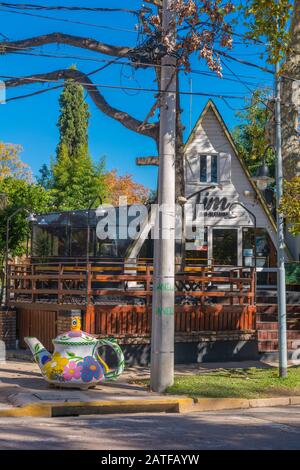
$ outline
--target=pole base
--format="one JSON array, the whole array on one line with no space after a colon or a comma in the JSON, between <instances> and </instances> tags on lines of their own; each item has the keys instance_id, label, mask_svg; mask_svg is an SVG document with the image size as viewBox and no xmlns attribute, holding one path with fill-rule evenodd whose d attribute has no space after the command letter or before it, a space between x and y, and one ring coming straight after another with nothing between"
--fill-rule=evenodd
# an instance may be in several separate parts
<instances>
[{"instance_id":1,"label":"pole base","mask_svg":"<svg viewBox=\"0 0 300 470\"><path fill-rule=\"evenodd\" d=\"M279 376L280 378L284 378L287 377L288 374L287 369L286 367L279 367Z\"/></svg>"}]
</instances>

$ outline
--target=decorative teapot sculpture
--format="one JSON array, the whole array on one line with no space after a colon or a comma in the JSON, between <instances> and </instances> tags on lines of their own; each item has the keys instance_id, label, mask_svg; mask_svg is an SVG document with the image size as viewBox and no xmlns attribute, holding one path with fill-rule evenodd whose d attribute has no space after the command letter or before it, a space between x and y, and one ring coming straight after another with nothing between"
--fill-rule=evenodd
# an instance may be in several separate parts
<instances>
[{"instance_id":1,"label":"decorative teapot sculpture","mask_svg":"<svg viewBox=\"0 0 300 470\"><path fill-rule=\"evenodd\" d=\"M24 338L41 370L42 374L46 381L59 387L86 388L94 386L101 381L115 379L123 372L125 363L124 356L120 347L113 339L97 339L81 330L80 317L73 317L72 322L71 331L58 336L53 341L55 349L52 356L38 339L33 337L28 337ZM114 370L110 370L108 366L99 355L98 351L101 346L106 346L110 347L115 351L117 358L117 366Z\"/></svg>"}]
</instances>

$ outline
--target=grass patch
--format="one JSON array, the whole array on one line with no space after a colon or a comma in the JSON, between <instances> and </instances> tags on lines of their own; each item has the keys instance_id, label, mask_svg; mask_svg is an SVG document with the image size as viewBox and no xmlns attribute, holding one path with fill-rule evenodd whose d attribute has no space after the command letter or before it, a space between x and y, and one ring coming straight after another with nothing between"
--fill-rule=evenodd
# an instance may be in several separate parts
<instances>
[{"instance_id":1,"label":"grass patch","mask_svg":"<svg viewBox=\"0 0 300 470\"><path fill-rule=\"evenodd\" d=\"M204 397L227 398L257 398L293 395L300 395L300 367L293 367L288 369L288 378L278 378L278 368L258 369L254 368L246 369L233 369L229 370L221 369L214 371L183 376L176 376L174 385L168 388L167 393L175 395L185 395L193 398Z\"/></svg>"}]
</instances>

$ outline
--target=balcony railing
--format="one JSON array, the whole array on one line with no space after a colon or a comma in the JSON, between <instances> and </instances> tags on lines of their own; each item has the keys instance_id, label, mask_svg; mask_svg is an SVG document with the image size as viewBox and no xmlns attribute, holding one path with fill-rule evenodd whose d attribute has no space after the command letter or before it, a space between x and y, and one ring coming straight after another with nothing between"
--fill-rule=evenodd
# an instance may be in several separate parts
<instances>
[{"instance_id":1,"label":"balcony railing","mask_svg":"<svg viewBox=\"0 0 300 470\"><path fill-rule=\"evenodd\" d=\"M11 306L26 305L36 306L51 305L58 309L64 309L77 307L83 309L89 306L102 305L141 305L150 306L152 299L153 265L144 261L126 260L126 262L114 261L107 261L94 265L57 263L53 264L10 264L8 271L8 301ZM185 266L183 271L176 273L175 282L175 291L176 305L187 305L196 306L206 304L255 305L255 277L253 268L235 268L231 267L220 269L191 264Z\"/></svg>"}]
</instances>

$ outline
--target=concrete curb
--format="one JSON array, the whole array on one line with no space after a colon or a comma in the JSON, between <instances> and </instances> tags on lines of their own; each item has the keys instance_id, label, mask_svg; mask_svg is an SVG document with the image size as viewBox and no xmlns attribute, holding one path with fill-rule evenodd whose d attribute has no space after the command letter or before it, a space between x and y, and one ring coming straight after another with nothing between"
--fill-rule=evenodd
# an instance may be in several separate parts
<instances>
[{"instance_id":1,"label":"concrete curb","mask_svg":"<svg viewBox=\"0 0 300 470\"><path fill-rule=\"evenodd\" d=\"M286 397L279 397L256 399L227 398L205 398L195 399L195 402L193 406L193 411L211 411L220 410L241 409L267 407L283 406L298 405L300 404L300 396L288 396Z\"/></svg>"},{"instance_id":2,"label":"concrete curb","mask_svg":"<svg viewBox=\"0 0 300 470\"><path fill-rule=\"evenodd\" d=\"M57 402L31 403L18 407L14 407L0 408L0 417L24 417L28 416L35 417L53 417L72 416L98 414L111 414L134 413L166 412L175 413L189 412L193 409L194 403L193 399L185 397L179 398L174 397L166 398L163 397L158 399L134 399L93 401L85 402Z\"/></svg>"},{"instance_id":3,"label":"concrete curb","mask_svg":"<svg viewBox=\"0 0 300 470\"><path fill-rule=\"evenodd\" d=\"M300 396L291 396L287 397L280 397L256 399L224 398L205 398L195 399L184 397L161 397L157 399L133 399L109 400L82 402L59 402L29 403L23 406L0 408L0 417L56 417L101 414L143 413L164 413L168 412L173 413L184 413L227 410L234 409L246 409L264 407L287 406L296 405L300 405Z\"/></svg>"}]
</instances>

